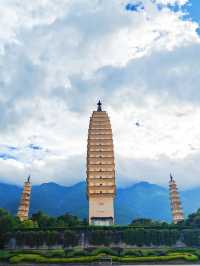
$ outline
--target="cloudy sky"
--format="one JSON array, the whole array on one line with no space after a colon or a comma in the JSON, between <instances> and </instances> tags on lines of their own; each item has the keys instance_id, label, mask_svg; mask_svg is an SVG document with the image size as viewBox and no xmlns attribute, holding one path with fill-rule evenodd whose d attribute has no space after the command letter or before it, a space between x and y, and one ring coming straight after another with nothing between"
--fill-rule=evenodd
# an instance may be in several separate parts
<instances>
[{"instance_id":1,"label":"cloudy sky","mask_svg":"<svg viewBox=\"0 0 200 266\"><path fill-rule=\"evenodd\" d=\"M170 172L174 174L180 187L185 188L200 185L200 11L199 0L144 0L139 1L129 0L36 0L32 1L20 0L0 0L0 174L0 181L22 185L26 176L30 173L35 184L51 181L66 185L70 185L85 179L87 132L89 117L96 108L96 103L100 98L103 102L103 108L108 111L111 120L114 136L117 185L125 186L144 180L167 186Z\"/></svg>"}]
</instances>

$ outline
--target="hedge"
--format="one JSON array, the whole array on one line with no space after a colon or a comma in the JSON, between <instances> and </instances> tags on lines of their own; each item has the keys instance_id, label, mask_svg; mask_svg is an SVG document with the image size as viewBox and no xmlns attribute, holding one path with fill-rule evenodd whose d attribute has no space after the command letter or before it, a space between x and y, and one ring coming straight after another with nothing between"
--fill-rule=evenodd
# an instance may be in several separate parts
<instances>
[{"instance_id":1,"label":"hedge","mask_svg":"<svg viewBox=\"0 0 200 266\"><path fill-rule=\"evenodd\" d=\"M23 247L28 246L32 248L39 248L45 244L49 247L59 245L65 248L73 247L78 246L80 242L84 241L94 246L109 246L113 244L124 244L141 247L145 246L148 247L156 246L158 247L163 246L168 246L168 247L176 245L177 242L180 241L189 247L200 247L200 229L161 229L157 229L137 228L127 227L122 231L117 230L114 228L110 228L106 230L91 227L90 229L84 231L72 230L58 231L60 230L54 231L51 230L47 231L41 231L28 230L24 231L22 230L11 233L7 233L5 236L5 243L9 245L9 240L12 238L16 239L16 247ZM82 238L83 232L84 234L84 238Z\"/></svg>"},{"instance_id":2,"label":"hedge","mask_svg":"<svg viewBox=\"0 0 200 266\"><path fill-rule=\"evenodd\" d=\"M120 257L116 258L116 261L114 257L113 260L113 261L124 262L154 262L170 261L183 260L187 261L194 262L198 261L198 257L196 255L188 254L177 254L175 255L157 256L138 257Z\"/></svg>"},{"instance_id":3,"label":"hedge","mask_svg":"<svg viewBox=\"0 0 200 266\"><path fill-rule=\"evenodd\" d=\"M22 255L17 255L10 258L9 262L12 263L30 262L33 263L84 263L93 262L99 260L99 257L97 256L87 256L76 258L48 258L40 255L34 254L20 254Z\"/></svg>"},{"instance_id":4,"label":"hedge","mask_svg":"<svg viewBox=\"0 0 200 266\"><path fill-rule=\"evenodd\" d=\"M91 256L87 256L76 258L48 258L41 255L35 254L22 254L20 255L16 255L10 258L9 262L12 263L30 262L33 263L88 263L97 261L101 260L102 255ZM155 256L137 257L125 256L127 257L109 256L111 257L113 261L118 262L128 263L129 262L156 262L156 261L160 262L165 261L180 260L184 260L190 262L194 262L198 261L198 257L197 256L192 254L184 253L178 254L180 253L174 253L176 254L171 254L164 256Z\"/></svg>"}]
</instances>

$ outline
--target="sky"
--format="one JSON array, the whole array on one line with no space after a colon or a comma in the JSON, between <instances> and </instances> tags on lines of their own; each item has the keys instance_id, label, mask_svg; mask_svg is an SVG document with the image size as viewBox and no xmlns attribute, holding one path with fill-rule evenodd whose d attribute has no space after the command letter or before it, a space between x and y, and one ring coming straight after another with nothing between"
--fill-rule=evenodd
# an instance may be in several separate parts
<instances>
[{"instance_id":1,"label":"sky","mask_svg":"<svg viewBox=\"0 0 200 266\"><path fill-rule=\"evenodd\" d=\"M27 175L31 174L33 183L54 182L68 186L84 180L86 176L86 155L89 118L99 99L103 101L103 109L108 112L112 124L115 154L116 172L116 181L118 186L128 186L136 182L144 181L167 186L170 172L174 175L180 188L185 189L200 185L200 92L199 88L200 74L200 9L199 0L145 0L141 1L127 0L37 0L33 1L19 0L0 0L0 178L0 182L22 185Z\"/></svg>"}]
</instances>

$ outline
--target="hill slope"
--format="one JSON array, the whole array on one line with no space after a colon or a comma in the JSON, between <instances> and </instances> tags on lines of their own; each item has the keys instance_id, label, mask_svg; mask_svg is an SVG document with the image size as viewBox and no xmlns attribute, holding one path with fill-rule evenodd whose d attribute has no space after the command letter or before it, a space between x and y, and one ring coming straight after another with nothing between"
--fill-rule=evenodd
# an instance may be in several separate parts
<instances>
[{"instance_id":1,"label":"hill slope","mask_svg":"<svg viewBox=\"0 0 200 266\"><path fill-rule=\"evenodd\" d=\"M160 186L145 182L141 182L126 188L118 188L115 203L116 223L125 224L131 222L132 219L142 217L163 220L170 221L170 211L168 194L168 190ZM49 183L33 186L32 191L30 213L33 213L39 210L41 210L50 215L55 216L60 215L66 212L82 217L87 217L88 206L86 196L86 184L82 182L69 187L62 186L55 183ZM0 183L0 207L4 208L15 214L19 204L22 188L12 185ZM200 188L196 188L181 193L184 209L186 214L193 212L200 207Z\"/></svg>"}]
</instances>

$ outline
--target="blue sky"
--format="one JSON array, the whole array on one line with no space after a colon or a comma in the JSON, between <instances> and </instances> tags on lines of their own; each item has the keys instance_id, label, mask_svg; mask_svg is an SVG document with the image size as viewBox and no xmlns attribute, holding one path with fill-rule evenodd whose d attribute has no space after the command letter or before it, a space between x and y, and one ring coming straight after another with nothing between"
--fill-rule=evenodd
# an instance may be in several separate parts
<instances>
[{"instance_id":1,"label":"blue sky","mask_svg":"<svg viewBox=\"0 0 200 266\"><path fill-rule=\"evenodd\" d=\"M117 184L123 187L142 180L167 186L170 172L174 174L181 188L200 185L199 175L200 145L199 106L200 96L199 87L200 65L200 38L197 33L200 13L198 1L176 0L145 0L141 1L111 0L57 0L35 0L30 3L25 0L2 0L0 12L0 110L1 114L0 127L0 182L22 184L27 175L31 174L34 183L53 181L68 185L84 180L86 175L85 170L88 125L90 115L96 108L96 103L100 98L103 102L103 108L108 111L112 125L114 137ZM182 12L177 12L177 6Z\"/></svg>"},{"instance_id":2,"label":"blue sky","mask_svg":"<svg viewBox=\"0 0 200 266\"><path fill-rule=\"evenodd\" d=\"M197 22L199 25L200 21L200 4L198 0L190 0L189 4L186 7L186 9L189 14L189 15L193 21ZM197 30L197 31L200 36L200 26Z\"/></svg>"},{"instance_id":3,"label":"blue sky","mask_svg":"<svg viewBox=\"0 0 200 266\"><path fill-rule=\"evenodd\" d=\"M200 23L200 4L198 0L190 0L188 4L186 5L186 9L189 13L192 19L193 20L199 23Z\"/></svg>"}]
</instances>

